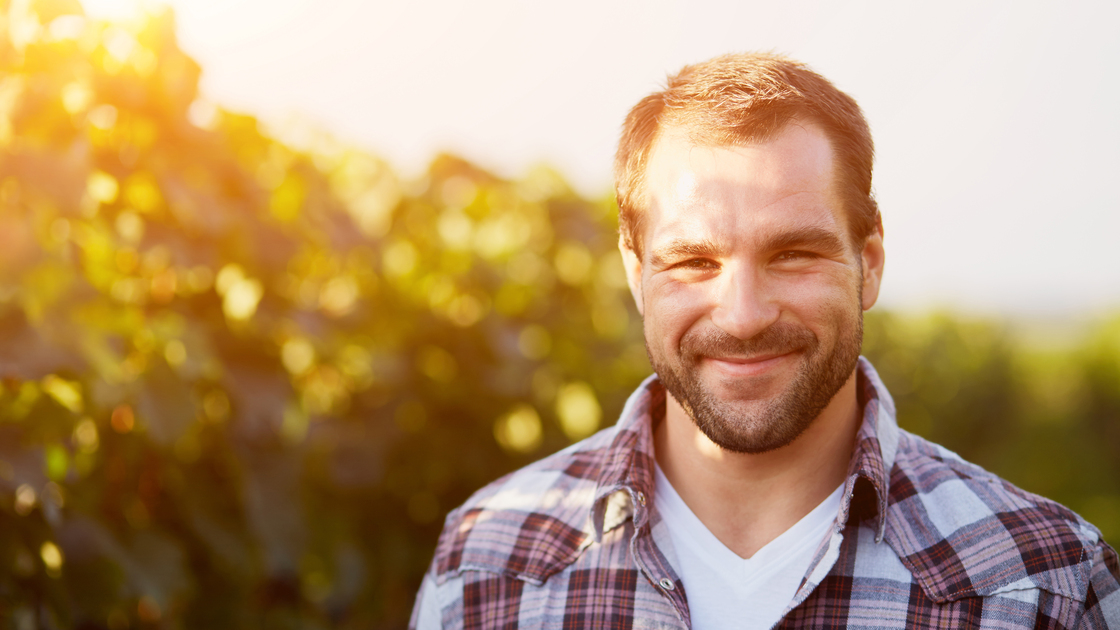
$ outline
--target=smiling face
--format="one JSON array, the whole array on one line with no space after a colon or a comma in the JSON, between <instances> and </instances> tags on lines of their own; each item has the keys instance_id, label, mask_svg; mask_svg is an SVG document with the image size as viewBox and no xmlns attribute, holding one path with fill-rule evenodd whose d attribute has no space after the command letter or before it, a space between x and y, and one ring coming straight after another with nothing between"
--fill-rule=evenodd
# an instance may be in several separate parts
<instances>
[{"instance_id":1,"label":"smiling face","mask_svg":"<svg viewBox=\"0 0 1120 630\"><path fill-rule=\"evenodd\" d=\"M875 232L865 242L853 247L843 209L834 188L833 154L826 136L814 125L794 122L766 143L722 147L696 146L683 131L668 129L656 143L646 172L648 202L643 261L623 247L630 285L643 316L646 344L652 365L673 398L711 441L732 452L759 453L777 449L793 441L818 417L853 373L862 342L862 313L877 297L883 258L881 232Z\"/></svg>"}]
</instances>

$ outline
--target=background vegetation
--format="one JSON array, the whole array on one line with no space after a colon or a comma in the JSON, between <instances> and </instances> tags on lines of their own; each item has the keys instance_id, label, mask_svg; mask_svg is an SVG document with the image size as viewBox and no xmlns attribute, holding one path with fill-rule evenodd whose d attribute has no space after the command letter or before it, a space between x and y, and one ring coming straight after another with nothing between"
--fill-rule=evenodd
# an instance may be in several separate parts
<instances>
[{"instance_id":1,"label":"background vegetation","mask_svg":"<svg viewBox=\"0 0 1120 630\"><path fill-rule=\"evenodd\" d=\"M87 21L75 0L37 1L20 8L0 2L0 627L156 628L371 628L404 626L445 512L500 475L612 423L628 393L649 370L615 248L614 200L583 200L545 168L517 181L500 180L452 156L439 156L421 181L403 182L379 159L312 133L287 144L268 134L252 119L208 105L197 94L199 67L177 47L169 13L126 26ZM868 318L866 349L896 396L903 426L936 440L1032 491L1060 500L1095 522L1115 541L1120 533L1120 317L1085 328L1083 336L1057 342L997 321L874 313Z\"/></svg>"}]
</instances>

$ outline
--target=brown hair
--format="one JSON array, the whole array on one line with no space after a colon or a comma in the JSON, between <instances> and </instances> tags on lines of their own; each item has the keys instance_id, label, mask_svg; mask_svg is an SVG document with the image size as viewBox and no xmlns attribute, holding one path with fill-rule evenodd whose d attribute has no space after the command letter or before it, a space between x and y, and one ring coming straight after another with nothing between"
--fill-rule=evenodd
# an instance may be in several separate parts
<instances>
[{"instance_id":1,"label":"brown hair","mask_svg":"<svg viewBox=\"0 0 1120 630\"><path fill-rule=\"evenodd\" d=\"M665 89L647 96L631 109L624 123L614 167L621 236L625 245L640 257L645 205L644 177L652 149L661 132L671 127L687 129L697 143L715 146L727 146L768 140L794 119L819 124L830 141L837 164L841 198L845 206L854 245L860 245L878 226L880 220L876 201L870 193L874 150L869 128L856 101L806 66L782 56L760 53L724 55L699 64L686 66L669 80Z\"/></svg>"}]
</instances>

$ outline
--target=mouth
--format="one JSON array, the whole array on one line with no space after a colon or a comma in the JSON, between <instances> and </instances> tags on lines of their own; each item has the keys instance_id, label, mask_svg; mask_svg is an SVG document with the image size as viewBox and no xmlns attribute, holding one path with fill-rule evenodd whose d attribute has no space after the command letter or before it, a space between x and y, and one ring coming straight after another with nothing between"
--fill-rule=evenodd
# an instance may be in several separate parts
<instances>
[{"instance_id":1,"label":"mouth","mask_svg":"<svg viewBox=\"0 0 1120 630\"><path fill-rule=\"evenodd\" d=\"M704 356L701 362L710 364L718 370L733 376L743 377L758 376L779 368L796 358L801 350L791 350L784 352L777 352L746 356L725 355L721 356Z\"/></svg>"}]
</instances>

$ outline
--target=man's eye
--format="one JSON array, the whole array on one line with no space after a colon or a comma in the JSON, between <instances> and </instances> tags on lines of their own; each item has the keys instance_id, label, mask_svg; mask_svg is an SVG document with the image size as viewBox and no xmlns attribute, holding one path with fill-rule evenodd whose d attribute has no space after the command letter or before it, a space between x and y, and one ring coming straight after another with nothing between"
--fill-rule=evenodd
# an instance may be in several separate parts
<instances>
[{"instance_id":1,"label":"man's eye","mask_svg":"<svg viewBox=\"0 0 1120 630\"><path fill-rule=\"evenodd\" d=\"M795 250L780 253L775 259L779 261L796 261L812 259L817 257L816 255L810 252Z\"/></svg>"},{"instance_id":2,"label":"man's eye","mask_svg":"<svg viewBox=\"0 0 1120 630\"><path fill-rule=\"evenodd\" d=\"M674 267L681 269L689 269L698 270L714 268L717 264L715 262L707 259L690 259L676 264Z\"/></svg>"}]
</instances>

